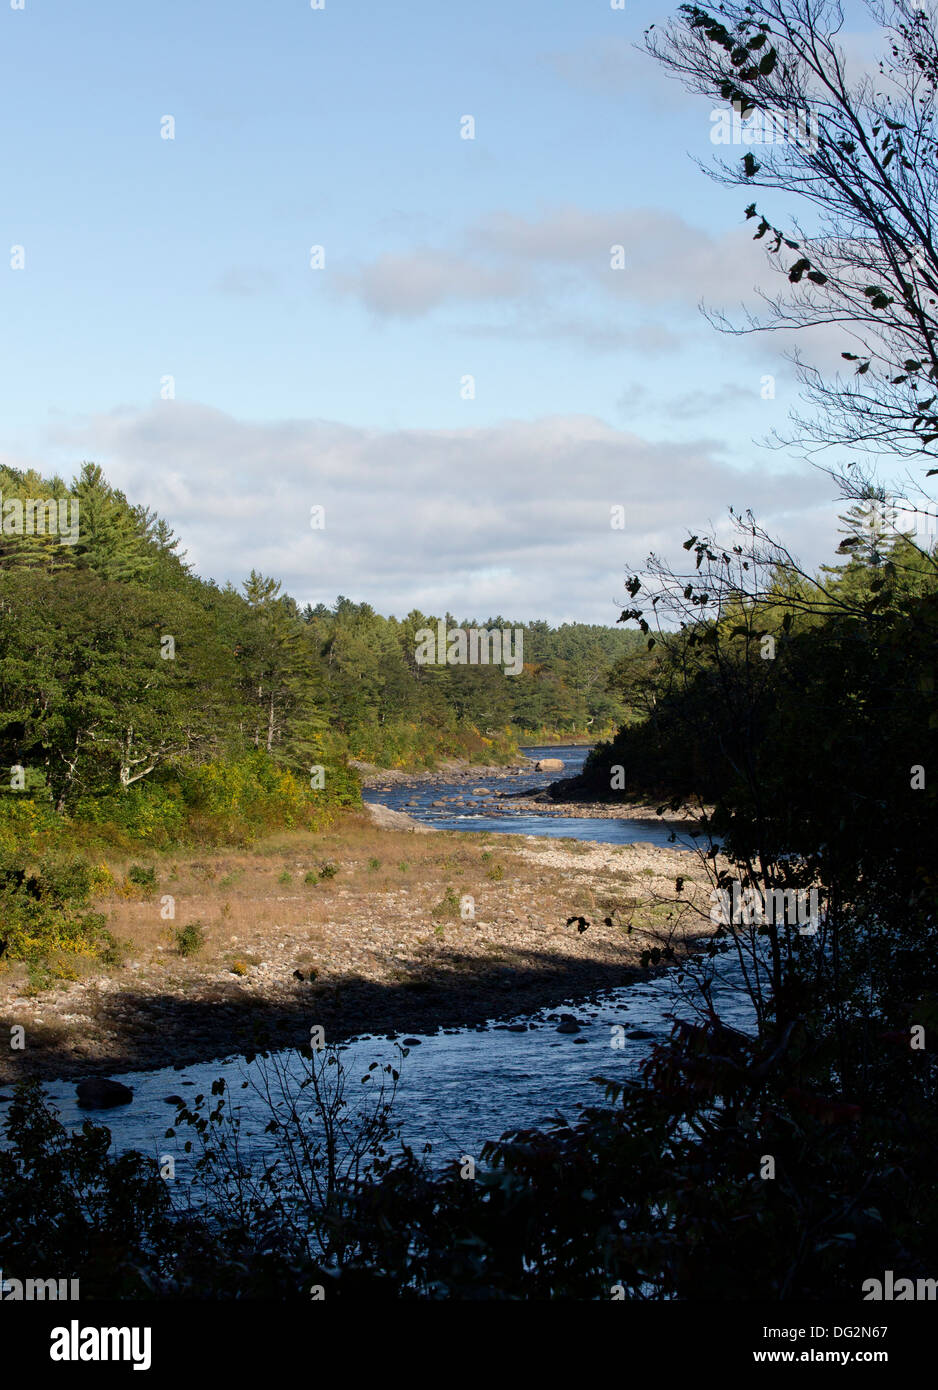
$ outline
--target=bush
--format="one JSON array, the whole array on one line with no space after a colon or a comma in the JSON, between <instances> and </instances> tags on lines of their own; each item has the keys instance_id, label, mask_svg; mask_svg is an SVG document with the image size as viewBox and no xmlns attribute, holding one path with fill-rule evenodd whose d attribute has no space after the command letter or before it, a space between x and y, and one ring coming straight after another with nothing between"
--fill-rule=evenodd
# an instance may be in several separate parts
<instances>
[{"instance_id":1,"label":"bush","mask_svg":"<svg viewBox=\"0 0 938 1390\"><path fill-rule=\"evenodd\" d=\"M443 899L436 906L433 910L433 917L459 917L460 910L459 899L455 891L451 886L447 886Z\"/></svg>"},{"instance_id":2,"label":"bush","mask_svg":"<svg viewBox=\"0 0 938 1390\"><path fill-rule=\"evenodd\" d=\"M338 865L327 861L320 865L319 870L319 878L326 880L334 878L338 872Z\"/></svg>"},{"instance_id":3,"label":"bush","mask_svg":"<svg viewBox=\"0 0 938 1390\"><path fill-rule=\"evenodd\" d=\"M108 930L104 929L99 934L98 958L107 966L120 968L124 963L129 943L119 940Z\"/></svg>"},{"instance_id":4,"label":"bush","mask_svg":"<svg viewBox=\"0 0 938 1390\"><path fill-rule=\"evenodd\" d=\"M14 852L0 855L0 947L8 959L42 963L57 952L86 955L99 953L105 916L87 910L96 874L84 859L49 853L37 861L30 859L28 845Z\"/></svg>"},{"instance_id":5,"label":"bush","mask_svg":"<svg viewBox=\"0 0 938 1390\"><path fill-rule=\"evenodd\" d=\"M196 921L185 925L175 931L176 943L180 955L187 957L198 953L203 947L207 937L204 928L200 922Z\"/></svg>"},{"instance_id":6,"label":"bush","mask_svg":"<svg viewBox=\"0 0 938 1390\"><path fill-rule=\"evenodd\" d=\"M156 872L153 867L144 867L134 863L127 874L128 882L142 889L148 894L155 892L157 885Z\"/></svg>"}]
</instances>

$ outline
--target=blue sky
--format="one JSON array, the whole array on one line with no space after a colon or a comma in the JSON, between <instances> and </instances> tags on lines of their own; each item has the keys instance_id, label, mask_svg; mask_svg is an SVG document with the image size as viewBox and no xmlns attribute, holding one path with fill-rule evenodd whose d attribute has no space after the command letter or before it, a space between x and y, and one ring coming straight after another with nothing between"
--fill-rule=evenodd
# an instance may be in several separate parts
<instances>
[{"instance_id":1,"label":"blue sky","mask_svg":"<svg viewBox=\"0 0 938 1390\"><path fill-rule=\"evenodd\" d=\"M95 458L130 497L156 506L181 534L200 572L237 580L253 565L277 573L302 600L348 593L387 612L444 602L454 611L613 621L623 568L735 505L755 505L813 564L828 557L831 489L791 454L767 451L751 441L783 423L797 396L780 340L721 338L698 314L698 300L735 310L758 280L771 284L741 218L745 194L711 185L688 156L711 156L709 103L685 94L632 47L669 7L528 0L479 0L471 6L329 0L320 12L301 0L165 0L157 5L26 0L24 11L0 10L0 84L5 160L1 245L24 247L25 269L0 269L6 360L0 383L3 458L70 474L81 458ZM315 501L327 505L326 531L312 538L301 522ZM608 535L609 505L629 503L629 534ZM610 245L625 247L625 270L610 269ZM310 269L310 246L324 247L325 268ZM474 117L475 139L459 138L463 116ZM174 119L175 139L160 138L163 117ZM165 377L173 377L175 399L160 399ZM762 395L766 373L775 379L775 399Z\"/></svg>"}]
</instances>

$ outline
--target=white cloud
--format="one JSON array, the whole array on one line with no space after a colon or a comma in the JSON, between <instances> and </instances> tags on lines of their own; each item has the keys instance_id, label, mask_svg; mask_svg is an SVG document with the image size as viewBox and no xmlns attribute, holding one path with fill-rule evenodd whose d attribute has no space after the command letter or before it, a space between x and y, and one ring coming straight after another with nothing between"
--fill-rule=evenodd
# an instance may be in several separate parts
<instances>
[{"instance_id":1,"label":"white cloud","mask_svg":"<svg viewBox=\"0 0 938 1390\"><path fill-rule=\"evenodd\" d=\"M415 607L483 618L496 610L512 618L614 622L625 599L622 577L654 548L680 558L685 534L720 519L729 505L752 508L812 565L830 556L830 483L813 471L741 471L726 464L717 442L657 443L589 416L557 416L474 429L367 430L319 420L250 424L204 406L165 401L147 412L116 411L56 431L56 444L72 458L94 458L131 500L150 504L172 524L200 574L239 583L252 567L276 575L299 601L331 603L339 592L399 615ZM626 506L626 531L610 529L610 506ZM326 507L325 530L309 529L310 506Z\"/></svg>"},{"instance_id":2,"label":"white cloud","mask_svg":"<svg viewBox=\"0 0 938 1390\"><path fill-rule=\"evenodd\" d=\"M339 292L357 299L376 316L418 318L450 304L486 305L516 314L540 336L568 336L571 323L598 347L628 346L628 335L640 332L637 325L608 324L609 305L621 316L623 303L656 311L658 334L668 335L674 330L660 323L661 316L694 317L702 298L732 312L744 301L755 304L754 287L774 281L762 248L743 227L715 237L673 212L652 208L633 208L597 213L566 205L529 218L504 211L493 213L466 229L454 250L425 246L406 253L387 253L338 277ZM650 326L644 323L634 346L643 351ZM614 268L614 248L622 247L622 268ZM673 344L660 342L657 350L667 351Z\"/></svg>"},{"instance_id":3,"label":"white cloud","mask_svg":"<svg viewBox=\"0 0 938 1390\"><path fill-rule=\"evenodd\" d=\"M404 254L384 254L357 272L338 276L339 290L357 297L373 313L380 316L412 318L424 315L447 301L505 301L517 297L524 289L524 280L517 270L486 266L464 256L427 247Z\"/></svg>"}]
</instances>

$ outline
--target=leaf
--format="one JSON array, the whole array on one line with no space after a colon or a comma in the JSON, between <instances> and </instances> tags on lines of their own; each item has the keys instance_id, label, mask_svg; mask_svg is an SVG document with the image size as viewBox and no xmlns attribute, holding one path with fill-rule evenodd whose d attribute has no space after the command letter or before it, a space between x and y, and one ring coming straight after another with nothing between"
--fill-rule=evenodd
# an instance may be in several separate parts
<instances>
[{"instance_id":1,"label":"leaf","mask_svg":"<svg viewBox=\"0 0 938 1390\"><path fill-rule=\"evenodd\" d=\"M744 155L742 163L745 177L754 177L761 167L749 151Z\"/></svg>"},{"instance_id":2,"label":"leaf","mask_svg":"<svg viewBox=\"0 0 938 1390\"><path fill-rule=\"evenodd\" d=\"M772 47L767 54L762 59L759 64L759 73L763 76L767 76L771 74L775 67L777 62L777 51Z\"/></svg>"}]
</instances>

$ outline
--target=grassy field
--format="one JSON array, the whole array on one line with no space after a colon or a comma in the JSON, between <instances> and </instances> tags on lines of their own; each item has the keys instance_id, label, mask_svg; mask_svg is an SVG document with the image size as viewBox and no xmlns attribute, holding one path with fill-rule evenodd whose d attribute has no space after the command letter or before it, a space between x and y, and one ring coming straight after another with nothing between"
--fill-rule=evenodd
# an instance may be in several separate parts
<instances>
[{"instance_id":1,"label":"grassy field","mask_svg":"<svg viewBox=\"0 0 938 1390\"><path fill-rule=\"evenodd\" d=\"M63 977L10 964L0 977L0 1012L6 1025L24 1025L30 1044L0 1072L5 1083L28 1067L46 1074L119 1065L161 1065L182 1055L221 1056L253 1020L271 1022L277 1038L293 1037L312 1012L329 1018L334 1031L350 1033L402 1026L412 1029L488 1017L633 978L645 949L707 930L705 884L696 885L692 856L653 846L613 846L480 833L442 832L428 834L376 829L363 814L349 813L323 833L278 833L248 849L107 859L113 887L94 901L119 946L111 962L68 956ZM674 889L678 872L686 879L679 898ZM690 908L697 892L700 912Z\"/></svg>"}]
</instances>

